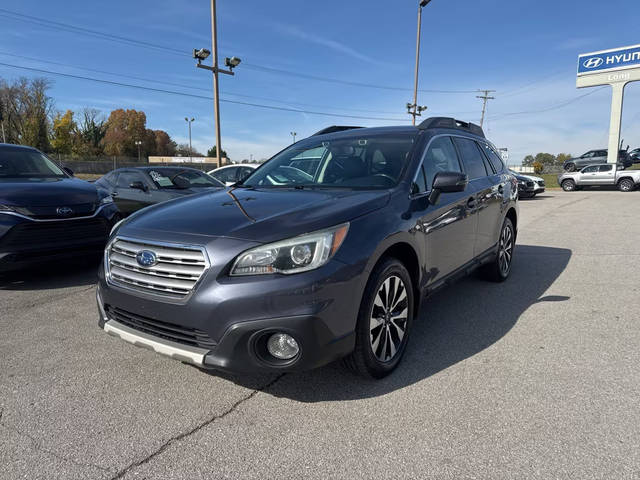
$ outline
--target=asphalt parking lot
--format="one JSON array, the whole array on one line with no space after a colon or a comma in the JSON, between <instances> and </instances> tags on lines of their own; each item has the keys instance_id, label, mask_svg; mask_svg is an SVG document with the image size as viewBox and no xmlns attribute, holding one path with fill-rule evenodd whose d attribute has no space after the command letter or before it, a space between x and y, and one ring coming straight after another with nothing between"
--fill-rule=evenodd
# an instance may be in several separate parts
<instances>
[{"instance_id":1,"label":"asphalt parking lot","mask_svg":"<svg viewBox=\"0 0 640 480\"><path fill-rule=\"evenodd\" d=\"M415 326L404 363L393 375L381 381L365 381L335 365L307 373L278 376L235 377L206 373L110 337L97 328L93 264L69 270L52 269L0 278L0 479L224 478L559 478L640 478L640 255L638 251L640 192L592 191L567 193L555 191L522 203L518 243L511 278L504 284L491 284L473 277L437 294L426 303Z\"/></svg>"}]
</instances>

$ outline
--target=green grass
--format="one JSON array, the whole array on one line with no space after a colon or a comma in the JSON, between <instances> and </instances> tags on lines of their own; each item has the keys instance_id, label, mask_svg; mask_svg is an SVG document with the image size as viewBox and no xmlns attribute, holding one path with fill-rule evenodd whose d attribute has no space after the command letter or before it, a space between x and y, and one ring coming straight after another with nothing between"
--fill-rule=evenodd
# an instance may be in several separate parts
<instances>
[{"instance_id":1,"label":"green grass","mask_svg":"<svg viewBox=\"0 0 640 480\"><path fill-rule=\"evenodd\" d=\"M96 180L99 178L103 176L104 175L98 174L91 174L79 173L74 175L77 178L84 180Z\"/></svg>"},{"instance_id":2,"label":"green grass","mask_svg":"<svg viewBox=\"0 0 640 480\"><path fill-rule=\"evenodd\" d=\"M557 174L539 174L541 175L537 175L544 179L546 188L548 189L561 188L558 184L557 181Z\"/></svg>"}]
</instances>

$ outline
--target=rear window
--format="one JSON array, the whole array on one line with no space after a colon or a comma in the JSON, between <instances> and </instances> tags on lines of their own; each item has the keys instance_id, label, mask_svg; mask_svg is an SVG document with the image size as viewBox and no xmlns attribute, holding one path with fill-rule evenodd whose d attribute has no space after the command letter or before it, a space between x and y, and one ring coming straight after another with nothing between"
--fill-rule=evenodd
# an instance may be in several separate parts
<instances>
[{"instance_id":1,"label":"rear window","mask_svg":"<svg viewBox=\"0 0 640 480\"><path fill-rule=\"evenodd\" d=\"M484 160L481 152L475 141L467 138L454 137L454 141L460 153L465 170L470 180L487 176L487 172L484 164Z\"/></svg>"}]
</instances>

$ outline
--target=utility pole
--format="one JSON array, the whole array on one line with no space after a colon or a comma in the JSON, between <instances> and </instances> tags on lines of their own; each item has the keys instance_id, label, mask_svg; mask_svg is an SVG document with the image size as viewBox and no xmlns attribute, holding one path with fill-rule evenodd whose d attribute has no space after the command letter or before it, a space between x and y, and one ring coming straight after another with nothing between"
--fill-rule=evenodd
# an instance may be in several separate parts
<instances>
[{"instance_id":1,"label":"utility pole","mask_svg":"<svg viewBox=\"0 0 640 480\"><path fill-rule=\"evenodd\" d=\"M225 66L229 67L229 70L219 69L218 64L217 37L216 6L216 0L211 0L211 23L212 45L212 51L202 48L199 50L194 49L192 56L198 60L197 67L212 71L213 75L214 107L215 137L216 135L216 161L218 166L222 166L220 159L222 149L221 144L220 125L219 102L218 72L229 75L234 75L233 68L237 67L240 63L242 59L235 57L225 58ZM203 65L201 62L207 58L213 51L213 66Z\"/></svg>"},{"instance_id":2,"label":"utility pole","mask_svg":"<svg viewBox=\"0 0 640 480\"><path fill-rule=\"evenodd\" d=\"M185 121L188 123L189 143L189 153L190 163L192 163L192 139L191 128L191 124L194 120L194 118L189 119L188 117L185 117Z\"/></svg>"},{"instance_id":3,"label":"utility pole","mask_svg":"<svg viewBox=\"0 0 640 480\"><path fill-rule=\"evenodd\" d=\"M1 101L0 102L0 126L2 130L3 143L6 143L6 138L5 134L4 125L3 105Z\"/></svg>"},{"instance_id":4,"label":"utility pole","mask_svg":"<svg viewBox=\"0 0 640 480\"><path fill-rule=\"evenodd\" d=\"M421 18L422 8L426 6L431 0L420 0L418 6L418 20L417 29L416 52L414 87L413 103L407 103L408 114L412 115L412 123L415 127L417 116L421 116L421 112L428 108L425 106L419 106L417 103L418 79L419 73L419 57L421 33Z\"/></svg>"},{"instance_id":5,"label":"utility pole","mask_svg":"<svg viewBox=\"0 0 640 480\"><path fill-rule=\"evenodd\" d=\"M140 140L136 141L135 140L135 145L137 145L138 155L138 162L141 162L141 149L142 141L138 141Z\"/></svg>"},{"instance_id":6,"label":"utility pole","mask_svg":"<svg viewBox=\"0 0 640 480\"><path fill-rule=\"evenodd\" d=\"M293 139L293 143L297 142L296 141L295 138L297 134L297 132L290 132L291 136L292 134Z\"/></svg>"},{"instance_id":7,"label":"utility pole","mask_svg":"<svg viewBox=\"0 0 640 480\"><path fill-rule=\"evenodd\" d=\"M496 98L492 96L489 96L489 93L492 93L496 91L494 90L478 90L478 92L481 92L485 94L484 95L480 95L475 97L483 100L482 116L481 114L481 116L480 127L484 126L483 125L486 109L487 101Z\"/></svg>"}]
</instances>

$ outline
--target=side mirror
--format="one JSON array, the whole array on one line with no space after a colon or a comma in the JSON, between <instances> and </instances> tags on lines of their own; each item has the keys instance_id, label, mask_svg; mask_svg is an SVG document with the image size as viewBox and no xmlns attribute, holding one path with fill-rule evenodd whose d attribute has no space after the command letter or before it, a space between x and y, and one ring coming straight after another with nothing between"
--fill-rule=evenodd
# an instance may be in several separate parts
<instances>
[{"instance_id":1,"label":"side mirror","mask_svg":"<svg viewBox=\"0 0 640 480\"><path fill-rule=\"evenodd\" d=\"M74 176L74 173L72 169L68 167L64 166L62 168L68 175L73 176Z\"/></svg>"},{"instance_id":2,"label":"side mirror","mask_svg":"<svg viewBox=\"0 0 640 480\"><path fill-rule=\"evenodd\" d=\"M148 189L146 185L141 181L135 181L130 184L129 187L133 189L138 189L146 192Z\"/></svg>"},{"instance_id":3,"label":"side mirror","mask_svg":"<svg viewBox=\"0 0 640 480\"><path fill-rule=\"evenodd\" d=\"M459 172L438 172L434 178L431 192L429 196L429 202L435 205L438 201L439 197L441 193L446 193L461 192L465 190L468 184L468 177L466 174Z\"/></svg>"}]
</instances>

